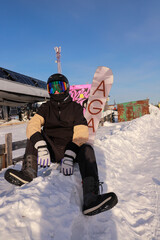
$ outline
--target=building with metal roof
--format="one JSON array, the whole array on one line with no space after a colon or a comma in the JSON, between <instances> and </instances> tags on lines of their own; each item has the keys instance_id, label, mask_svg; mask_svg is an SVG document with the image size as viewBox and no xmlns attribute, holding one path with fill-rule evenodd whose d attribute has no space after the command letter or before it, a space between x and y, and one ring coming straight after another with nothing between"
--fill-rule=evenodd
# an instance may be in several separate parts
<instances>
[{"instance_id":1,"label":"building with metal roof","mask_svg":"<svg viewBox=\"0 0 160 240\"><path fill-rule=\"evenodd\" d=\"M5 69L0 67L0 105L5 106L21 106L30 103L45 101L48 97L49 99L49 95L47 91L47 83L43 81L34 78L18 73Z\"/></svg>"}]
</instances>

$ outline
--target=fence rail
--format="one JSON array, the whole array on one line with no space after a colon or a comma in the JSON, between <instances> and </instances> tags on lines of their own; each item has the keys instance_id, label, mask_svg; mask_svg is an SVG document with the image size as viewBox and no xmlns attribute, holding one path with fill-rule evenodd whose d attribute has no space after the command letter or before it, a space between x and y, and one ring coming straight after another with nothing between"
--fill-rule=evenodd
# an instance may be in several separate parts
<instances>
[{"instance_id":1,"label":"fence rail","mask_svg":"<svg viewBox=\"0 0 160 240\"><path fill-rule=\"evenodd\" d=\"M13 159L12 156L12 151L19 150L17 149L25 148L26 146L27 141L26 139L21 141L12 142L12 133L9 133L5 135L5 144L1 144L0 147L0 171L3 168L5 168L13 164L15 164L15 162L20 161L23 157L24 156L20 156L18 157Z\"/></svg>"}]
</instances>

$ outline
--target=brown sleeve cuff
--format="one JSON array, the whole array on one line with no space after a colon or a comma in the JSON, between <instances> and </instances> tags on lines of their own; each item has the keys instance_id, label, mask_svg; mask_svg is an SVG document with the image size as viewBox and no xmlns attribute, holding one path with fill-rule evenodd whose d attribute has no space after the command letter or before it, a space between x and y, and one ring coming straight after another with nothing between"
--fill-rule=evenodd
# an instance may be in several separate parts
<instances>
[{"instance_id":1,"label":"brown sleeve cuff","mask_svg":"<svg viewBox=\"0 0 160 240\"><path fill-rule=\"evenodd\" d=\"M33 134L30 138L30 139L34 146L38 141L44 140L44 139L40 132L37 132Z\"/></svg>"},{"instance_id":2,"label":"brown sleeve cuff","mask_svg":"<svg viewBox=\"0 0 160 240\"><path fill-rule=\"evenodd\" d=\"M73 142L69 142L66 147L65 150L70 150L76 153L76 155L79 151L80 147Z\"/></svg>"}]
</instances>

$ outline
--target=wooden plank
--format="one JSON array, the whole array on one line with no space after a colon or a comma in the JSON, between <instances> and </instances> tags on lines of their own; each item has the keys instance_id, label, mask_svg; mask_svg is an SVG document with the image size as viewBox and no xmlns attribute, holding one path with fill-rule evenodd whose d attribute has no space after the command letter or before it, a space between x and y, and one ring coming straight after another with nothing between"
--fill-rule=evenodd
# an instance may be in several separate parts
<instances>
[{"instance_id":1,"label":"wooden plank","mask_svg":"<svg viewBox=\"0 0 160 240\"><path fill-rule=\"evenodd\" d=\"M12 143L12 151L23 148L27 148L26 147L27 140L23 140L21 141L17 141ZM0 147L0 155L3 155L5 152L5 144L1 144Z\"/></svg>"},{"instance_id":2,"label":"wooden plank","mask_svg":"<svg viewBox=\"0 0 160 240\"><path fill-rule=\"evenodd\" d=\"M5 157L5 155L1 155L0 158L0 170L6 167L5 160L6 155Z\"/></svg>"},{"instance_id":3,"label":"wooden plank","mask_svg":"<svg viewBox=\"0 0 160 240\"><path fill-rule=\"evenodd\" d=\"M5 144L1 144L0 147L0 155L3 155L5 152Z\"/></svg>"},{"instance_id":4,"label":"wooden plank","mask_svg":"<svg viewBox=\"0 0 160 240\"><path fill-rule=\"evenodd\" d=\"M22 161L24 159L24 155L13 159L13 164L15 164L20 161Z\"/></svg>"},{"instance_id":5,"label":"wooden plank","mask_svg":"<svg viewBox=\"0 0 160 240\"><path fill-rule=\"evenodd\" d=\"M27 140L23 140L21 141L13 142L12 145L12 151L23 148L27 148L26 147Z\"/></svg>"},{"instance_id":6,"label":"wooden plank","mask_svg":"<svg viewBox=\"0 0 160 240\"><path fill-rule=\"evenodd\" d=\"M5 135L5 146L6 160L6 167L9 167L7 166L12 165L12 133L9 133Z\"/></svg>"}]
</instances>

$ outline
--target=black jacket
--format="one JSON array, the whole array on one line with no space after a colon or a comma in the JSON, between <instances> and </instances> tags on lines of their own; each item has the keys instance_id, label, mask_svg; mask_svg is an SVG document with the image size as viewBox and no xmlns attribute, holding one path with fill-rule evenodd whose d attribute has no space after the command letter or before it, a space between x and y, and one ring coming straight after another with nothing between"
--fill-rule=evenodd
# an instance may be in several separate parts
<instances>
[{"instance_id":1,"label":"black jacket","mask_svg":"<svg viewBox=\"0 0 160 240\"><path fill-rule=\"evenodd\" d=\"M87 126L87 122L83 115L83 109L81 105L77 103L72 101L72 99L69 95L68 98L64 101L59 102L55 101L52 98L51 100L47 102L42 104L39 108L37 114L44 118L44 122L43 129L44 133L56 144L65 146L68 142L72 141L74 127L78 125L83 125ZM34 141L36 134L30 139Z\"/></svg>"}]
</instances>

